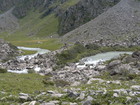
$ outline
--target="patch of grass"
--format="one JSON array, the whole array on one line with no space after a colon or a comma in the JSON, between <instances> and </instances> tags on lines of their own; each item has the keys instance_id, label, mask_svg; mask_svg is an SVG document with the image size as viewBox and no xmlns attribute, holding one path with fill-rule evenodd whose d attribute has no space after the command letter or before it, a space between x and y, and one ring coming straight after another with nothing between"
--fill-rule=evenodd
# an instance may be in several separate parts
<instances>
[{"instance_id":1,"label":"patch of grass","mask_svg":"<svg viewBox=\"0 0 140 105\"><path fill-rule=\"evenodd\" d=\"M61 7L62 9L66 9L69 8L69 7L74 5L78 3L80 0L68 0L68 1L62 4Z\"/></svg>"},{"instance_id":2,"label":"patch of grass","mask_svg":"<svg viewBox=\"0 0 140 105\"><path fill-rule=\"evenodd\" d=\"M17 36L19 35L13 35L7 36L7 34L5 33L1 34L0 33L0 38L2 38L8 41L14 45L17 46L31 47L35 48L39 48L51 50L54 51L52 50L56 50L62 47L64 45L58 40L60 39L52 38L46 38L36 37L34 36L30 37L21 35Z\"/></svg>"},{"instance_id":3,"label":"patch of grass","mask_svg":"<svg viewBox=\"0 0 140 105\"><path fill-rule=\"evenodd\" d=\"M52 50L56 50L62 47L64 45L57 39L36 39L38 40L33 40L27 41L29 40L25 41L11 41L11 43L17 46L34 47L32 48L36 47L34 48L39 48L51 50L54 51Z\"/></svg>"},{"instance_id":4,"label":"patch of grass","mask_svg":"<svg viewBox=\"0 0 140 105\"><path fill-rule=\"evenodd\" d=\"M24 50L20 50L22 51L21 55L29 55L37 53L37 51L32 51Z\"/></svg>"},{"instance_id":5,"label":"patch of grass","mask_svg":"<svg viewBox=\"0 0 140 105\"><path fill-rule=\"evenodd\" d=\"M36 91L46 90L45 89L45 88L43 84L42 83L43 77L37 74L18 74L6 73L4 74L0 74L0 90L2 90L10 93L11 94L17 94L21 92L28 93L32 93Z\"/></svg>"},{"instance_id":6,"label":"patch of grass","mask_svg":"<svg viewBox=\"0 0 140 105\"><path fill-rule=\"evenodd\" d=\"M58 30L58 18L54 15L56 14L51 14L43 18L41 18L39 17L43 14L38 11L30 11L27 16L21 19L20 22L20 26L21 26L16 32L16 34L23 34L29 36L33 36L46 37L53 34L56 34Z\"/></svg>"},{"instance_id":7,"label":"patch of grass","mask_svg":"<svg viewBox=\"0 0 140 105\"><path fill-rule=\"evenodd\" d=\"M30 11L28 15L20 20L19 21L20 25L19 30L18 28L15 32L7 33L9 32L0 33L0 38L2 38L8 41L14 45L18 46L31 47L37 47L52 50L56 50L60 48L63 45L58 39L48 38L49 36L57 34L58 28L58 18L54 15L56 14L51 14L47 16L42 19L40 17L41 15L42 14L37 11Z\"/></svg>"}]
</instances>

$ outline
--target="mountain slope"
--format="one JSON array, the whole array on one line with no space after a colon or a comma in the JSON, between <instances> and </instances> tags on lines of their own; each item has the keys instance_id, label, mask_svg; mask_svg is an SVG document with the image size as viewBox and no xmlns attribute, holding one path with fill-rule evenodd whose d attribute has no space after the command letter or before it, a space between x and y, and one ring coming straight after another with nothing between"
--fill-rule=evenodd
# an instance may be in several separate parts
<instances>
[{"instance_id":1,"label":"mountain slope","mask_svg":"<svg viewBox=\"0 0 140 105\"><path fill-rule=\"evenodd\" d=\"M12 9L6 12L1 15L0 16L0 30L1 32L10 31L11 32L19 27L18 20L12 13Z\"/></svg>"},{"instance_id":2,"label":"mountain slope","mask_svg":"<svg viewBox=\"0 0 140 105\"><path fill-rule=\"evenodd\" d=\"M128 39L130 41L136 38L140 38L140 2L136 0L121 0L118 4L111 8L106 12L105 12L93 20L76 29L75 30L68 33L63 37L63 40L71 41L74 42L80 40L80 41L91 42L94 40L107 39L109 39L122 42L123 41Z\"/></svg>"},{"instance_id":3,"label":"mountain slope","mask_svg":"<svg viewBox=\"0 0 140 105\"><path fill-rule=\"evenodd\" d=\"M68 32L85 23L89 21L105 11L106 10L116 4L119 0L87 0L89 1L83 0L10 0L12 1L5 0L1 0L2 4L0 6L0 10L1 10L3 14L4 12L13 8L11 12L19 21L19 29L14 31L17 32L12 34L22 34L32 36L39 36L39 37L51 35L58 34L58 30L60 34L62 34Z\"/></svg>"},{"instance_id":4,"label":"mountain slope","mask_svg":"<svg viewBox=\"0 0 140 105\"><path fill-rule=\"evenodd\" d=\"M59 10L64 11L71 6L76 4L79 0L0 0L1 4L0 5L0 38L2 38L8 41L17 46L21 46L36 47L46 48L51 50L55 50L61 47L62 45L59 41L57 37L58 37L57 33L58 29L58 25L59 21L57 14L58 12L59 14ZM57 36L54 38L52 38L52 35ZM51 36L51 40L50 38Z\"/></svg>"},{"instance_id":5,"label":"mountain slope","mask_svg":"<svg viewBox=\"0 0 140 105\"><path fill-rule=\"evenodd\" d=\"M59 33L62 35L76 28L81 25L86 23L95 18L99 15L106 11L107 10L111 7L118 3L121 0L81 0L80 2L73 6L72 6L69 8L60 16Z\"/></svg>"}]
</instances>

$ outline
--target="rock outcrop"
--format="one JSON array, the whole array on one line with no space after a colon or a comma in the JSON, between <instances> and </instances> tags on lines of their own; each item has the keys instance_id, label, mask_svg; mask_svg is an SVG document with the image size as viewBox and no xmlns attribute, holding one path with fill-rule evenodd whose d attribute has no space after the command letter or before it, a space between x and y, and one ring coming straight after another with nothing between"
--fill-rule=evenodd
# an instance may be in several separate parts
<instances>
[{"instance_id":1,"label":"rock outcrop","mask_svg":"<svg viewBox=\"0 0 140 105\"><path fill-rule=\"evenodd\" d=\"M7 11L13 7L18 3L20 3L18 2L22 0L0 0L0 12L2 12L2 13L6 11Z\"/></svg>"},{"instance_id":2,"label":"rock outcrop","mask_svg":"<svg viewBox=\"0 0 140 105\"><path fill-rule=\"evenodd\" d=\"M76 28L95 18L99 15L107 10L111 7L118 3L121 0L81 0L80 2L73 6L67 9L64 13L60 14L60 20L59 33L63 35L64 34L65 34L70 31L71 31Z\"/></svg>"},{"instance_id":3,"label":"rock outcrop","mask_svg":"<svg viewBox=\"0 0 140 105\"><path fill-rule=\"evenodd\" d=\"M16 56L17 55L18 55L17 47L13 45L11 45L11 44L6 42L2 39L0 39L0 61L6 61Z\"/></svg>"}]
</instances>

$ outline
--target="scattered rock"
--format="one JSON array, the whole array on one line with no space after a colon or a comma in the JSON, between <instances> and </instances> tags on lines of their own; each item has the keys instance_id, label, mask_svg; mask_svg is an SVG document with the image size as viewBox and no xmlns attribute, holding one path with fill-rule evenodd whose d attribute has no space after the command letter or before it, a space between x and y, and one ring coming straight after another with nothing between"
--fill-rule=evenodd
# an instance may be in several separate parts
<instances>
[{"instance_id":1,"label":"scattered rock","mask_svg":"<svg viewBox=\"0 0 140 105\"><path fill-rule=\"evenodd\" d=\"M99 81L99 83L102 83L106 81L99 78L92 78L86 83L89 84L90 84L94 81Z\"/></svg>"},{"instance_id":2,"label":"scattered rock","mask_svg":"<svg viewBox=\"0 0 140 105\"><path fill-rule=\"evenodd\" d=\"M58 94L60 93L56 94L53 94L50 96L55 97L61 98L60 97L64 96L64 94Z\"/></svg>"},{"instance_id":3,"label":"scattered rock","mask_svg":"<svg viewBox=\"0 0 140 105\"><path fill-rule=\"evenodd\" d=\"M140 105L140 102L139 102L134 105Z\"/></svg>"},{"instance_id":4,"label":"scattered rock","mask_svg":"<svg viewBox=\"0 0 140 105\"><path fill-rule=\"evenodd\" d=\"M36 105L37 102L36 101L32 101L29 105Z\"/></svg>"},{"instance_id":5,"label":"scattered rock","mask_svg":"<svg viewBox=\"0 0 140 105\"><path fill-rule=\"evenodd\" d=\"M85 101L81 104L84 105L92 105L92 101L88 100L86 101Z\"/></svg>"},{"instance_id":6,"label":"scattered rock","mask_svg":"<svg viewBox=\"0 0 140 105\"><path fill-rule=\"evenodd\" d=\"M70 105L79 105L76 103L70 103Z\"/></svg>"},{"instance_id":7,"label":"scattered rock","mask_svg":"<svg viewBox=\"0 0 140 105\"><path fill-rule=\"evenodd\" d=\"M95 99L90 96L88 96L86 100L93 101Z\"/></svg>"},{"instance_id":8,"label":"scattered rock","mask_svg":"<svg viewBox=\"0 0 140 105\"><path fill-rule=\"evenodd\" d=\"M83 100L85 97L85 93L82 92L78 98L78 99Z\"/></svg>"},{"instance_id":9,"label":"scattered rock","mask_svg":"<svg viewBox=\"0 0 140 105\"><path fill-rule=\"evenodd\" d=\"M131 86L131 88L135 90L140 91L140 85L135 85Z\"/></svg>"},{"instance_id":10,"label":"scattered rock","mask_svg":"<svg viewBox=\"0 0 140 105\"><path fill-rule=\"evenodd\" d=\"M28 94L23 93L19 93L19 96L20 100L25 101L30 101L31 99Z\"/></svg>"},{"instance_id":11,"label":"scattered rock","mask_svg":"<svg viewBox=\"0 0 140 105\"><path fill-rule=\"evenodd\" d=\"M55 103L47 102L49 103L43 103L39 105L55 105Z\"/></svg>"},{"instance_id":12,"label":"scattered rock","mask_svg":"<svg viewBox=\"0 0 140 105\"><path fill-rule=\"evenodd\" d=\"M121 64L121 61L119 60L115 60L111 62L110 62L107 67L108 69L112 69L113 68L117 65Z\"/></svg>"}]
</instances>

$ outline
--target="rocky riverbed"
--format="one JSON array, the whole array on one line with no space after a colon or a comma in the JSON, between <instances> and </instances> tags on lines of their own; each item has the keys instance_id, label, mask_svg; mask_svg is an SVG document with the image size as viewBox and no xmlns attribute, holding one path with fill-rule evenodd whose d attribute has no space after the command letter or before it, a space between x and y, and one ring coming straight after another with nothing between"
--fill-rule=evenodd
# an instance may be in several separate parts
<instances>
[{"instance_id":1,"label":"rocky riverbed","mask_svg":"<svg viewBox=\"0 0 140 105\"><path fill-rule=\"evenodd\" d=\"M1 66L2 68L6 68L9 72L18 73L26 73L35 71L35 72L40 74L43 75L51 74L52 75L54 80L59 80L57 79L64 80L71 83L72 84L76 85L77 84L75 83L80 84L80 82L86 82L90 79L96 76L99 76L102 72L107 71L112 75L119 74L123 73L122 72L126 73L125 72L133 74L139 74L139 69L140 64L139 59L140 52L134 52L133 55L132 52L110 52L101 54L97 54L97 55L85 58L84 58L78 63L73 63L69 64L62 68L59 68L59 70L54 70L54 66L55 68L57 66L56 61L56 59L54 55L58 52L55 51L54 52L50 52L47 54L37 54L36 56L32 57L24 57L24 59L19 59L19 58L12 60L9 61L5 63L2 63ZM110 61L108 64L104 62L107 60L112 60L110 59L114 58L114 60ZM119 58L115 58L113 57L119 57L119 54L127 54L125 55L123 55ZM132 55L127 55L128 54L132 54Z\"/></svg>"}]
</instances>

